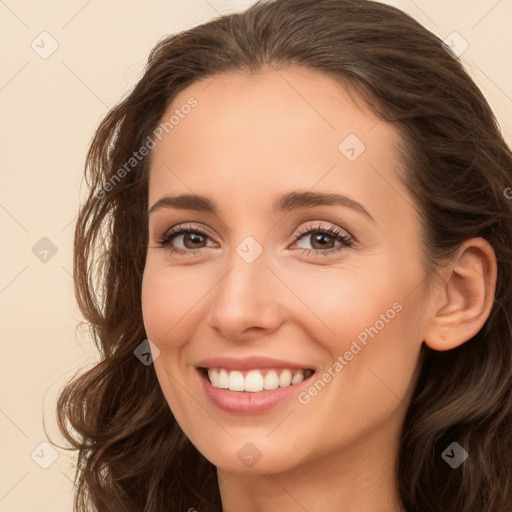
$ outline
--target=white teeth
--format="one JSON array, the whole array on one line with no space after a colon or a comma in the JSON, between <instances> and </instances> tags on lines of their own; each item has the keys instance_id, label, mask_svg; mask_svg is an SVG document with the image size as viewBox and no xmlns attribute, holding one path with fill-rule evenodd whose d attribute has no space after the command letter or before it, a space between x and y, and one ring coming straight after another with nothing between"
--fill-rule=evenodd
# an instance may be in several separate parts
<instances>
[{"instance_id":1,"label":"white teeth","mask_svg":"<svg viewBox=\"0 0 512 512\"><path fill-rule=\"evenodd\" d=\"M258 392L264 390L264 378L258 370L253 370L248 372L245 378L244 390L250 392Z\"/></svg>"},{"instance_id":2,"label":"white teeth","mask_svg":"<svg viewBox=\"0 0 512 512\"><path fill-rule=\"evenodd\" d=\"M293 377L291 381L292 384L296 384L303 381L304 379L304 375L302 371L297 371L299 372L294 373Z\"/></svg>"},{"instance_id":3,"label":"white teeth","mask_svg":"<svg viewBox=\"0 0 512 512\"><path fill-rule=\"evenodd\" d=\"M295 370L285 369L280 371L272 369L266 371L266 373L256 369L248 371L244 377L243 373L239 371L229 371L225 369L208 369L208 377L213 387L227 389L231 391L260 392L264 390L273 390L279 387L286 387L300 383L312 373L310 370Z\"/></svg>"},{"instance_id":4,"label":"white teeth","mask_svg":"<svg viewBox=\"0 0 512 512\"><path fill-rule=\"evenodd\" d=\"M208 369L208 375L210 382L214 382L218 384L219 382L219 371L215 369Z\"/></svg>"},{"instance_id":5,"label":"white teeth","mask_svg":"<svg viewBox=\"0 0 512 512\"><path fill-rule=\"evenodd\" d=\"M279 380L277 372L273 370L269 370L265 376L264 381L264 389L267 390L271 390L275 389L279 387Z\"/></svg>"},{"instance_id":6,"label":"white teeth","mask_svg":"<svg viewBox=\"0 0 512 512\"><path fill-rule=\"evenodd\" d=\"M221 369L219 373L218 380L218 387L221 388L228 389L229 387L229 378L227 370Z\"/></svg>"},{"instance_id":7,"label":"white teeth","mask_svg":"<svg viewBox=\"0 0 512 512\"><path fill-rule=\"evenodd\" d=\"M279 377L279 386L282 387L286 387L290 385L292 380L292 374L290 370L287 369L282 371Z\"/></svg>"},{"instance_id":8,"label":"white teeth","mask_svg":"<svg viewBox=\"0 0 512 512\"><path fill-rule=\"evenodd\" d=\"M242 373L238 371L231 371L229 374L229 390L234 391L244 391L244 378Z\"/></svg>"}]
</instances>

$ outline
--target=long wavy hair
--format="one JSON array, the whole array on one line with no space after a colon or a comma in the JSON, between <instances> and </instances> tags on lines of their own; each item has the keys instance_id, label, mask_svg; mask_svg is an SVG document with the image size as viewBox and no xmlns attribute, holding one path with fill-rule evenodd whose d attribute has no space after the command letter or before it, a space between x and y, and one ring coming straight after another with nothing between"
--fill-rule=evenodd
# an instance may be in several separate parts
<instances>
[{"instance_id":1,"label":"long wavy hair","mask_svg":"<svg viewBox=\"0 0 512 512\"><path fill-rule=\"evenodd\" d=\"M367 0L262 0L241 13L226 15L159 41L151 52L143 75L131 92L109 112L98 127L87 153L85 177L89 192L77 219L74 243L74 279L76 298L101 357L94 367L74 376L62 391L57 404L58 425L67 443L66 449L78 451L74 505L76 511L153 512L195 510L202 512L218 511L221 505L215 467L199 453L179 428L161 390L153 366L142 364L133 352L146 337L141 310L141 286L148 240L147 194L150 153L142 158L138 151L150 141L173 97L193 83L231 70L252 73L298 65L334 78L382 118L396 127L402 138L401 177L414 198L422 217L421 243L429 271L434 270L468 238L483 237L493 246L499 265L493 308L483 328L471 339L451 351L435 351L423 344L421 372L401 430L401 444L396 463L396 482L403 507L409 512L510 512L512 501L512 329L508 318L512 310L512 156L487 101L459 62L439 38L397 8ZM442 451L455 440L470 454L466 461L455 470L442 460Z\"/></svg>"}]
</instances>

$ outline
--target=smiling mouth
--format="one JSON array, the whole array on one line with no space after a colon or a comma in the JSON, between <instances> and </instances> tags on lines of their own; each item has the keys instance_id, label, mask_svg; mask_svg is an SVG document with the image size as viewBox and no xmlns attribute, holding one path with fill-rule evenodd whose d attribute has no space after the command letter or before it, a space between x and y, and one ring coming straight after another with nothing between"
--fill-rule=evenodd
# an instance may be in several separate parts
<instances>
[{"instance_id":1,"label":"smiling mouth","mask_svg":"<svg viewBox=\"0 0 512 512\"><path fill-rule=\"evenodd\" d=\"M230 391L255 393L294 386L311 377L315 372L311 369L266 368L264 369L254 369L242 371L216 367L209 368L198 368L214 388L221 389L225 389Z\"/></svg>"}]
</instances>

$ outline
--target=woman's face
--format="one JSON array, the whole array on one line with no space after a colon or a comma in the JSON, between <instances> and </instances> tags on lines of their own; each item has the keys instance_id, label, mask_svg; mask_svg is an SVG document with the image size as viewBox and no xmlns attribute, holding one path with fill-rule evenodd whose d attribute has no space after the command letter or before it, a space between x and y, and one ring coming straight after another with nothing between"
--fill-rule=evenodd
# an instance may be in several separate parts
<instances>
[{"instance_id":1,"label":"woman's face","mask_svg":"<svg viewBox=\"0 0 512 512\"><path fill-rule=\"evenodd\" d=\"M397 446L398 434L415 381L428 303L419 239L419 222L412 198L398 180L398 161L394 148L399 139L396 130L363 107L357 107L339 84L326 76L297 67L252 76L229 72L191 85L177 96L163 118L167 125L159 130L152 156L149 192L149 244L142 291L143 318L148 337L160 351L153 364L162 390L179 425L196 447L217 467L236 472L282 472L313 461L356 462L346 456L365 446L377 457L388 456Z\"/></svg>"}]
</instances>

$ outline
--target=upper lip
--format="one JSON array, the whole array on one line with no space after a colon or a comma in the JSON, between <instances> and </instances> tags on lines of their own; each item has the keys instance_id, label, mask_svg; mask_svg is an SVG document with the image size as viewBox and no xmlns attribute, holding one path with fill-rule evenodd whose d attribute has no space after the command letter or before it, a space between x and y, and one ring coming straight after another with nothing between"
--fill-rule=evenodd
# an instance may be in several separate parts
<instances>
[{"instance_id":1,"label":"upper lip","mask_svg":"<svg viewBox=\"0 0 512 512\"><path fill-rule=\"evenodd\" d=\"M196 366L203 368L222 368L230 370L245 370L269 368L309 369L314 370L311 366L304 364L272 358L257 356L243 358L219 357L208 358L200 361Z\"/></svg>"}]
</instances>

